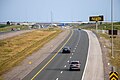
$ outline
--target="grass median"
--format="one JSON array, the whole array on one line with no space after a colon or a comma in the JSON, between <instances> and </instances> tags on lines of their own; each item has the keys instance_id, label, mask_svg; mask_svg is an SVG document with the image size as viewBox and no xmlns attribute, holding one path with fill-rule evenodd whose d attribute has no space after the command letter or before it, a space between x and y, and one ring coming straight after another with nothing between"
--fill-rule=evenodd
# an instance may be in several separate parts
<instances>
[{"instance_id":1,"label":"grass median","mask_svg":"<svg viewBox=\"0 0 120 80\"><path fill-rule=\"evenodd\" d=\"M0 76L5 72L9 70L13 67L17 65L26 57L39 49L45 44L55 37L61 32L63 31L59 29L46 29L44 30L37 30L32 32L26 33L23 34L18 36L3 40L0 40Z\"/></svg>"}]
</instances>

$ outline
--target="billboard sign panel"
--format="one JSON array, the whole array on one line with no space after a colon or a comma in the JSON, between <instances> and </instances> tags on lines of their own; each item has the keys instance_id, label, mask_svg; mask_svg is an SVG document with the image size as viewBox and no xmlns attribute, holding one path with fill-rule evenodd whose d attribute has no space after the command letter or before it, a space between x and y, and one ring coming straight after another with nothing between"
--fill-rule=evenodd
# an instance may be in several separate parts
<instances>
[{"instance_id":1,"label":"billboard sign panel","mask_svg":"<svg viewBox=\"0 0 120 80\"><path fill-rule=\"evenodd\" d=\"M91 16L89 17L89 21L104 21L104 17L102 15L100 16Z\"/></svg>"}]
</instances>

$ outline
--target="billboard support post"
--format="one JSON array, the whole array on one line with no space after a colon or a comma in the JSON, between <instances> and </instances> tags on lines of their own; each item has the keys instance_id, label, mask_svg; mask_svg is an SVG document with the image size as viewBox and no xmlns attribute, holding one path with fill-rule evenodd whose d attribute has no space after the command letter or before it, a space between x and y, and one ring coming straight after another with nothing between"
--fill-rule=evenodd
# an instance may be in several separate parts
<instances>
[{"instance_id":1,"label":"billboard support post","mask_svg":"<svg viewBox=\"0 0 120 80\"><path fill-rule=\"evenodd\" d=\"M98 32L98 21L96 21L96 32Z\"/></svg>"},{"instance_id":2,"label":"billboard support post","mask_svg":"<svg viewBox=\"0 0 120 80\"><path fill-rule=\"evenodd\" d=\"M98 21L104 21L104 16L102 15L98 15L100 16L91 16L89 17L89 21L95 21L96 23L96 32L98 32Z\"/></svg>"}]
</instances>

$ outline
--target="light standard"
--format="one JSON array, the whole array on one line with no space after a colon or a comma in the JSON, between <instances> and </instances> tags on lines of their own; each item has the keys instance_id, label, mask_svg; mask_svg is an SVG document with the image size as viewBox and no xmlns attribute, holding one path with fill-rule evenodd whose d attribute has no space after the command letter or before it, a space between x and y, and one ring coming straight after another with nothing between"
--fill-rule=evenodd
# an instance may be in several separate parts
<instances>
[{"instance_id":1,"label":"light standard","mask_svg":"<svg viewBox=\"0 0 120 80\"><path fill-rule=\"evenodd\" d=\"M113 46L114 48L113 41L113 0L111 0L111 31L112 35L111 38L111 48L112 58L114 58L115 54L114 56L114 51ZM115 71L115 67L113 65L112 68L112 72Z\"/></svg>"},{"instance_id":2,"label":"light standard","mask_svg":"<svg viewBox=\"0 0 120 80\"><path fill-rule=\"evenodd\" d=\"M112 57L114 57L113 44L113 0L111 0L111 25L112 37L111 35L112 41L112 45L111 43L112 48L111 49L112 53Z\"/></svg>"}]
</instances>

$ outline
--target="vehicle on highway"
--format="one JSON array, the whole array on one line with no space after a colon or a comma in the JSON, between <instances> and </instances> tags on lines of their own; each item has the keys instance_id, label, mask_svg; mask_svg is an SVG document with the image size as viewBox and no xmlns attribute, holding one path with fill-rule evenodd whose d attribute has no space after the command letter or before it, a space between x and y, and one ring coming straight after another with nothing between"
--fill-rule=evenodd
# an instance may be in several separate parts
<instances>
[{"instance_id":1,"label":"vehicle on highway","mask_svg":"<svg viewBox=\"0 0 120 80\"><path fill-rule=\"evenodd\" d=\"M70 71L73 70L79 70L80 72L80 62L78 61L72 61L71 60L69 69Z\"/></svg>"},{"instance_id":2,"label":"vehicle on highway","mask_svg":"<svg viewBox=\"0 0 120 80\"><path fill-rule=\"evenodd\" d=\"M70 53L71 52L71 48L69 47L64 47L62 51L62 53Z\"/></svg>"}]
</instances>

